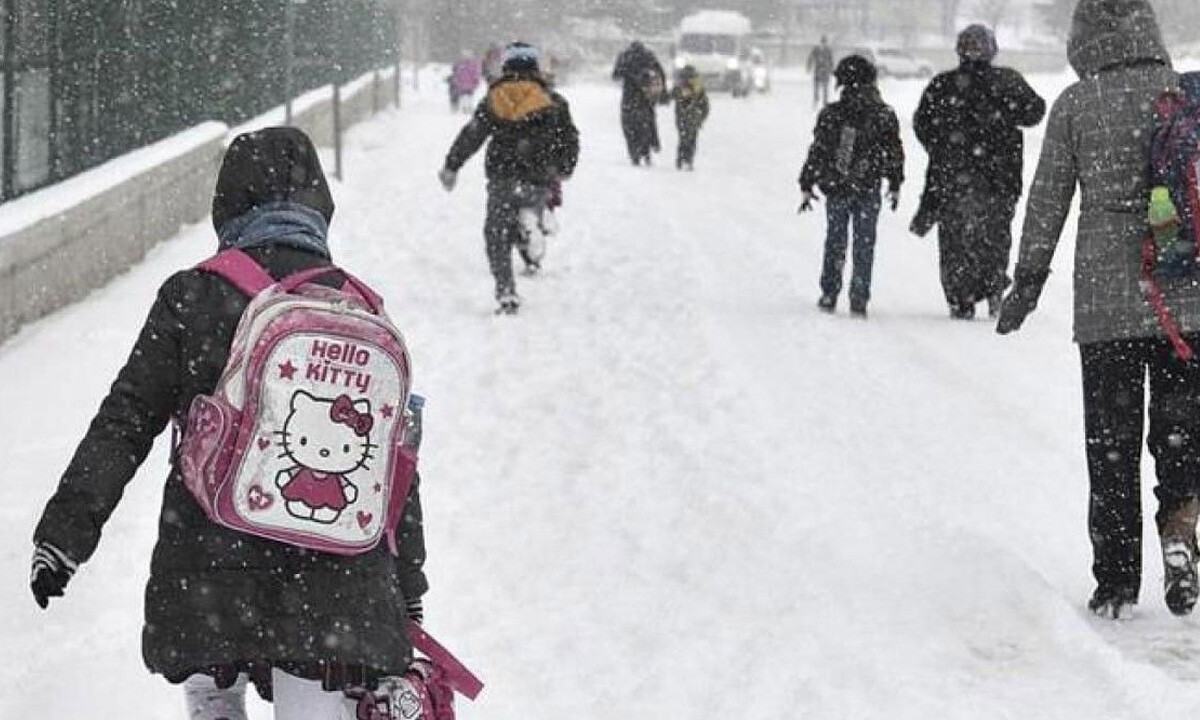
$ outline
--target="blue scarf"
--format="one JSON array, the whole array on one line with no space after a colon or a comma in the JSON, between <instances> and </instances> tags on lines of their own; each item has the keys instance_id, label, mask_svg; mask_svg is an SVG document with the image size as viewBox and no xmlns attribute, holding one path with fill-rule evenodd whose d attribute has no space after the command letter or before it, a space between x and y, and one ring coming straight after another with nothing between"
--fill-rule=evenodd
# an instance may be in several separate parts
<instances>
[{"instance_id":1,"label":"blue scarf","mask_svg":"<svg viewBox=\"0 0 1200 720\"><path fill-rule=\"evenodd\" d=\"M224 224L219 234L219 250L235 248L245 249L276 245L282 245L317 254L325 258L331 258L328 246L328 225L323 215L310 207L298 203L279 201L258 206Z\"/></svg>"}]
</instances>

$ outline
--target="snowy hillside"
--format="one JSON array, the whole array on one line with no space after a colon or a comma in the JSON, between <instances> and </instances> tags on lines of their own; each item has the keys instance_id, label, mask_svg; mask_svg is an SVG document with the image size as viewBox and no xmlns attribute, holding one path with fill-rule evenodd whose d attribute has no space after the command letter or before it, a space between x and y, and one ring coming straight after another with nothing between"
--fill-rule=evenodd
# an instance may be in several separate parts
<instances>
[{"instance_id":1,"label":"snowy hillside","mask_svg":"<svg viewBox=\"0 0 1200 720\"><path fill-rule=\"evenodd\" d=\"M489 683L482 698L459 711L466 720L653 718L661 720L1174 718L1194 713L1200 694L1200 621L1170 617L1162 602L1156 542L1148 536L1141 614L1129 624L1105 624L1083 610L1091 586L1077 349L1070 343L1070 242L1063 243L1040 310L1014 338L999 338L986 321L951 323L944 315L933 240L907 234L926 160L908 126L922 86L888 81L882 91L904 119L909 178L900 212L882 217L870 320L863 322L815 311L824 216L796 216L798 172L813 124L808 85L779 83L773 95L744 100L716 97L693 174L678 174L664 154L652 170L630 168L619 136L617 87L596 83L566 87L585 145L541 279L518 279L526 304L517 318L495 318L481 235L484 207L482 161L471 161L451 196L435 180L444 153L464 118L448 114L436 75L404 106L351 131L333 229L335 256L384 293L414 352L416 388L428 397L423 463L430 578L426 623ZM0 375L6 379L0 434L12 498L1 508L0 603L0 720L95 718L154 720L183 716L180 692L144 671L140 658L141 606L166 464L165 437L128 490L96 554L47 613L36 609L26 585L32 526L129 347L161 280L212 252L212 228L200 225L157 248L142 265L81 303L27 328L0 348ZM1032 78L1049 99L1068 83L1066 76ZM1037 130L1027 136L1030 174L1041 139ZM674 150L674 126L662 115L667 150Z\"/></svg>"}]
</instances>

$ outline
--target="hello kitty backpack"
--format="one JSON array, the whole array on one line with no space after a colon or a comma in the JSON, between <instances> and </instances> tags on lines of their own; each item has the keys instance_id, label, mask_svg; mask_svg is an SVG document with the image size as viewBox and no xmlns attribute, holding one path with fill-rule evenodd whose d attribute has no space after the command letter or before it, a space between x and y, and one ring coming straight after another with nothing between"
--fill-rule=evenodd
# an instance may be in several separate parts
<instances>
[{"instance_id":1,"label":"hello kitty backpack","mask_svg":"<svg viewBox=\"0 0 1200 720\"><path fill-rule=\"evenodd\" d=\"M249 534L323 552L352 555L370 551L386 538L392 553L397 554L396 533L417 465L415 443L405 443L404 413L410 394L410 359L402 336L385 314L379 296L361 282L333 265L303 271L277 282L250 256L237 249L222 252L197 268L222 277L252 298L237 327L227 364L212 395L197 395L183 424L177 455L184 482L211 520L223 526ZM346 277L340 289L312 282L334 274Z\"/></svg>"}]
</instances>

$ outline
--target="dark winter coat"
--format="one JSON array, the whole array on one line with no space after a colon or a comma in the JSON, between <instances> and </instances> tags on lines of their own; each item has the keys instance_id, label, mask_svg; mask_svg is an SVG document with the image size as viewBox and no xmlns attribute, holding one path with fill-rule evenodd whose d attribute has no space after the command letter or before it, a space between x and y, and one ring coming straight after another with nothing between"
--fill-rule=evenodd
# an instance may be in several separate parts
<instances>
[{"instance_id":1,"label":"dark winter coat","mask_svg":"<svg viewBox=\"0 0 1200 720\"><path fill-rule=\"evenodd\" d=\"M964 62L958 69L937 75L923 93L914 121L917 137L930 155L930 179L934 185L926 190L938 194L947 201L971 188L979 188L1008 198L1013 204L1020 197L1023 183L1023 136L1020 127L1031 127L1041 122L1046 110L1045 102L1016 71L980 62Z\"/></svg>"},{"instance_id":2,"label":"dark winter coat","mask_svg":"<svg viewBox=\"0 0 1200 720\"><path fill-rule=\"evenodd\" d=\"M1114 17L1114 5L1098 0L1080 0L1067 53L1080 80L1060 94L1051 111L1037 172L1030 191L1014 282L1035 301L1047 275L1078 185L1082 196L1074 260L1075 338L1080 344L1164 335L1140 288L1142 238L1147 234L1148 178L1154 122L1153 102L1166 89L1179 86L1149 1L1129 0L1120 7L1125 13ZM1194 277L1160 281L1172 314L1185 334L1200 332L1200 285Z\"/></svg>"},{"instance_id":3,"label":"dark winter coat","mask_svg":"<svg viewBox=\"0 0 1200 720\"><path fill-rule=\"evenodd\" d=\"M235 670L253 670L256 679L265 679L272 664L304 676L328 680L330 685L403 671L409 664L412 649L403 629L406 598L420 597L427 587L422 568L425 555L418 490L412 489L400 531L401 558L392 557L385 545L363 555L348 557L317 553L227 530L211 522L185 487L177 468L168 469L150 577L145 596L144 659L149 669L175 682L202 671L231 683ZM212 392L225 365L236 326L249 300L222 278L195 270L184 270L163 283L134 348L99 409L35 530L35 541L48 541L82 563L96 551L103 527L156 438L173 418L183 418L194 396ZM230 212L269 202L297 201L328 217L334 208L314 153L270 156L270 143L240 142L229 149L218 186L214 220L220 230L239 218ZM246 249L275 278L330 262L321 254L276 243ZM235 178L248 175L259 178L247 195ZM264 174L246 169L243 163L268 163L275 170Z\"/></svg>"},{"instance_id":4,"label":"dark winter coat","mask_svg":"<svg viewBox=\"0 0 1200 720\"><path fill-rule=\"evenodd\" d=\"M652 107L658 99L647 93L647 87L656 86L660 92L666 92L666 76L662 66L653 53L641 43L634 43L619 55L612 72L612 78L623 82L622 105L623 111L628 112L633 109L646 106Z\"/></svg>"},{"instance_id":5,"label":"dark winter coat","mask_svg":"<svg viewBox=\"0 0 1200 720\"><path fill-rule=\"evenodd\" d=\"M531 74L509 74L490 87L487 95L479 104L471 120L460 132L447 155L445 166L456 172L490 139L485 167L489 181L519 181L545 186L557 179L570 176L574 171L579 156L579 137L566 100L549 88L541 78Z\"/></svg>"},{"instance_id":6,"label":"dark winter coat","mask_svg":"<svg viewBox=\"0 0 1200 720\"><path fill-rule=\"evenodd\" d=\"M836 196L857 195L880 192L882 180L886 179L890 190L899 190L904 180L904 155L898 120L892 108L883 102L874 86L852 86L844 89L841 98L821 111L814 133L814 139L799 179L802 191L809 192L817 185L825 195Z\"/></svg>"},{"instance_id":7,"label":"dark winter coat","mask_svg":"<svg viewBox=\"0 0 1200 720\"><path fill-rule=\"evenodd\" d=\"M703 124L710 113L710 102L706 91L701 83L697 80L679 83L672 91L671 96L675 103L675 119L677 128L682 132L696 132Z\"/></svg>"}]
</instances>

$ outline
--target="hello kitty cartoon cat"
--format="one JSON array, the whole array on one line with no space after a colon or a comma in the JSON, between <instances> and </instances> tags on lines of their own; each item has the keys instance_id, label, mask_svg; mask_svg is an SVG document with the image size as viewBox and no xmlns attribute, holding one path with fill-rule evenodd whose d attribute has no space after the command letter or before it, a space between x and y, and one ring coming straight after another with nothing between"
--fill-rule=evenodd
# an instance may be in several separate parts
<instances>
[{"instance_id":1,"label":"hello kitty cartoon cat","mask_svg":"<svg viewBox=\"0 0 1200 720\"><path fill-rule=\"evenodd\" d=\"M294 517L324 524L335 523L345 508L356 501L359 489L348 477L374 457L373 451L378 445L371 443L370 434L374 423L369 400L352 401L346 394L333 399L319 398L303 390L297 390L291 398L289 414L279 434L283 453L294 465L277 473L274 484L280 489L288 513Z\"/></svg>"}]
</instances>

